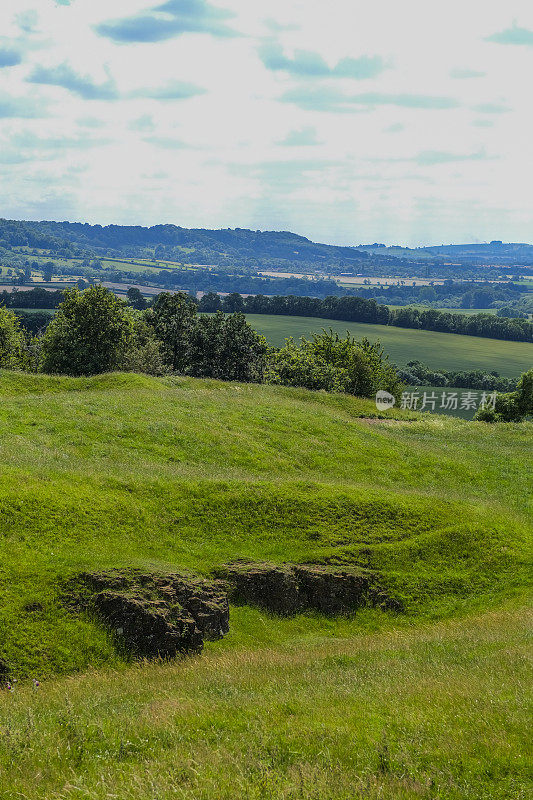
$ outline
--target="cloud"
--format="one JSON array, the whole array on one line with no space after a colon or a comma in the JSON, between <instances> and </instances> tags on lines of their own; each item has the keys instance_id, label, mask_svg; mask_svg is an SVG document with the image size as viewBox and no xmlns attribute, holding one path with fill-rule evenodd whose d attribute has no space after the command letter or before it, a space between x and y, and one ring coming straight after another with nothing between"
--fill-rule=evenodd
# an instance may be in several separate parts
<instances>
[{"instance_id":1,"label":"cloud","mask_svg":"<svg viewBox=\"0 0 533 800\"><path fill-rule=\"evenodd\" d=\"M400 123L394 123L384 129L385 134L386 133L398 133L404 130L404 125Z\"/></svg>"},{"instance_id":2,"label":"cloud","mask_svg":"<svg viewBox=\"0 0 533 800\"><path fill-rule=\"evenodd\" d=\"M22 56L19 50L13 46L0 44L0 68L15 66L22 62Z\"/></svg>"},{"instance_id":3,"label":"cloud","mask_svg":"<svg viewBox=\"0 0 533 800\"><path fill-rule=\"evenodd\" d=\"M473 110L479 113L488 114L500 114L508 112L512 110L508 107L501 104L493 103L483 103L473 107Z\"/></svg>"},{"instance_id":4,"label":"cloud","mask_svg":"<svg viewBox=\"0 0 533 800\"><path fill-rule=\"evenodd\" d=\"M27 79L31 83L61 87L78 95L87 100L103 100L107 101L117 99L119 95L114 81L110 77L105 83L99 84L94 83L89 77L76 73L66 62L56 67L49 68L37 66Z\"/></svg>"},{"instance_id":5,"label":"cloud","mask_svg":"<svg viewBox=\"0 0 533 800\"><path fill-rule=\"evenodd\" d=\"M154 145L159 148L171 150L190 149L196 149L192 146L181 140L170 137L148 136L143 139L144 142Z\"/></svg>"},{"instance_id":6,"label":"cloud","mask_svg":"<svg viewBox=\"0 0 533 800\"><path fill-rule=\"evenodd\" d=\"M152 131L156 128L152 117L148 114L144 114L129 123L128 128L134 131L147 132Z\"/></svg>"},{"instance_id":7,"label":"cloud","mask_svg":"<svg viewBox=\"0 0 533 800\"><path fill-rule=\"evenodd\" d=\"M216 37L226 37L238 35L236 31L227 26L224 21L234 16L232 12L214 7L204 0L170 0L146 12L133 16L101 23L94 28L99 35L109 38L118 43L143 43L164 41L188 33L206 33Z\"/></svg>"},{"instance_id":8,"label":"cloud","mask_svg":"<svg viewBox=\"0 0 533 800\"><path fill-rule=\"evenodd\" d=\"M450 71L450 77L461 80L461 79L465 79L480 78L486 76L486 72L476 70L467 68L455 68Z\"/></svg>"},{"instance_id":9,"label":"cloud","mask_svg":"<svg viewBox=\"0 0 533 800\"><path fill-rule=\"evenodd\" d=\"M40 118L46 116L45 111L45 107L42 101L33 98L19 97L14 97L4 94L0 94L0 118Z\"/></svg>"},{"instance_id":10,"label":"cloud","mask_svg":"<svg viewBox=\"0 0 533 800\"><path fill-rule=\"evenodd\" d=\"M132 91L129 96L133 98L140 98L153 99L165 101L178 100L183 100L206 93L205 89L194 84L177 81L172 81L161 87L143 88Z\"/></svg>"},{"instance_id":11,"label":"cloud","mask_svg":"<svg viewBox=\"0 0 533 800\"><path fill-rule=\"evenodd\" d=\"M460 104L456 99L448 97L412 94L390 94L370 92L352 95L347 95L336 90L323 87L300 87L284 93L279 100L283 102L293 103L303 109L330 112L343 112L366 111L381 106L394 106L413 109L436 110L457 108Z\"/></svg>"},{"instance_id":12,"label":"cloud","mask_svg":"<svg viewBox=\"0 0 533 800\"><path fill-rule=\"evenodd\" d=\"M485 41L501 44L512 45L533 46L533 31L513 25L513 27L492 35L486 38Z\"/></svg>"},{"instance_id":13,"label":"cloud","mask_svg":"<svg viewBox=\"0 0 533 800\"><path fill-rule=\"evenodd\" d=\"M273 71L285 71L301 77L336 77L360 79L374 78L386 69L385 61L379 56L362 56L358 59L348 58L343 58L333 67L329 67L325 60L317 53L304 50L297 50L292 59L285 55L282 47L277 43L270 41L262 44L258 49L258 53L265 67Z\"/></svg>"},{"instance_id":14,"label":"cloud","mask_svg":"<svg viewBox=\"0 0 533 800\"><path fill-rule=\"evenodd\" d=\"M264 21L265 26L274 33L278 33L286 31L293 31L300 30L300 26L293 24L281 24L276 20L272 18L266 18Z\"/></svg>"},{"instance_id":15,"label":"cloud","mask_svg":"<svg viewBox=\"0 0 533 800\"><path fill-rule=\"evenodd\" d=\"M65 149L85 149L90 147L101 146L113 142L108 138L94 138L85 134L81 136L71 137L60 136L54 137L41 137L29 131L24 131L13 136L10 143L16 146L17 149L24 149L36 151L61 151Z\"/></svg>"},{"instance_id":16,"label":"cloud","mask_svg":"<svg viewBox=\"0 0 533 800\"><path fill-rule=\"evenodd\" d=\"M429 150L421 152L411 160L422 166L451 163L455 162L474 161L482 161L491 158L482 150L468 154L460 154L443 151L435 151Z\"/></svg>"},{"instance_id":17,"label":"cloud","mask_svg":"<svg viewBox=\"0 0 533 800\"><path fill-rule=\"evenodd\" d=\"M317 138L317 133L315 128L311 127L306 127L299 130L290 131L284 139L277 144L284 146L314 146L322 144Z\"/></svg>"},{"instance_id":18,"label":"cloud","mask_svg":"<svg viewBox=\"0 0 533 800\"><path fill-rule=\"evenodd\" d=\"M32 9L19 13L15 18L18 25L21 30L26 33L31 33L35 32L38 22L38 12Z\"/></svg>"}]
</instances>

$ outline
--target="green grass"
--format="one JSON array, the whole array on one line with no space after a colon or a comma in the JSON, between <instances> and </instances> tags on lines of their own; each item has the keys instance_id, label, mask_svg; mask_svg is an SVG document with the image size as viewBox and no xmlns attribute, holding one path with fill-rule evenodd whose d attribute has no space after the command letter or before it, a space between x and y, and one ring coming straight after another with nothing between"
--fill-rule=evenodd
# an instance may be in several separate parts
<instances>
[{"instance_id":1,"label":"green grass","mask_svg":"<svg viewBox=\"0 0 533 800\"><path fill-rule=\"evenodd\" d=\"M30 800L184 798L190 800L234 798L436 800L502 800L527 798L527 626L524 606L531 581L531 424L489 426L441 416L392 411L377 421L372 401L287 388L120 374L81 379L0 372L0 529L3 535L0 574L0 652L21 680L13 693L0 693L0 797ZM231 631L223 641L209 644L203 656L166 664L130 665L117 653L107 632L92 619L69 613L60 602L61 581L79 570L124 566L201 571L236 557L359 564L378 570L387 589L404 600L405 614L366 609L349 618L330 618L311 613L283 619L247 606L231 607ZM29 677L45 679L37 692L24 679Z\"/></svg>"},{"instance_id":2,"label":"green grass","mask_svg":"<svg viewBox=\"0 0 533 800\"><path fill-rule=\"evenodd\" d=\"M516 342L469 336L370 324L344 322L308 317L248 314L247 319L254 328L265 336L270 343L276 346L282 345L286 337L310 336L324 328L344 333L348 331L357 338L367 337L372 341L379 339L393 362L401 366L412 360L417 359L435 368L454 370L484 369L488 371L496 370L503 376L514 377L531 368L533 361L533 346L526 342Z\"/></svg>"},{"instance_id":3,"label":"green grass","mask_svg":"<svg viewBox=\"0 0 533 800\"><path fill-rule=\"evenodd\" d=\"M205 571L230 558L243 557L301 561L330 559L361 564L382 571L391 590L402 597L410 612L405 619L446 615L525 585L527 520L524 499L532 496L526 466L531 444L530 425L490 427L432 415L409 421L407 412L394 412L399 421L369 422L359 418L376 412L372 402L344 396L270 387L180 379L161 380L126 374L77 379L4 372L0 378L0 525L3 535L0 617L3 631L1 653L20 675L70 672L93 664L116 663L118 658L103 632L90 621L68 615L58 602L57 581L81 569L126 565L181 566ZM249 635L248 622L234 618L235 640ZM342 632L357 631L357 620L329 623ZM375 611L373 625L391 624L388 615ZM27 614L25 606L41 602L42 612ZM283 636L286 622L274 621L271 629Z\"/></svg>"},{"instance_id":4,"label":"green grass","mask_svg":"<svg viewBox=\"0 0 533 800\"><path fill-rule=\"evenodd\" d=\"M415 630L374 633L340 640L330 632L310 643L299 640L278 648L248 647L231 652L212 649L202 657L167 665L148 665L112 671L107 670L43 684L37 692L26 686L5 697L0 710L0 793L7 800L63 800L67 798L136 800L182 798L186 800L425 800L527 800L531 795L531 740L528 734L531 712L529 651L531 620L525 612L513 607L463 620L423 626Z\"/></svg>"}]
</instances>

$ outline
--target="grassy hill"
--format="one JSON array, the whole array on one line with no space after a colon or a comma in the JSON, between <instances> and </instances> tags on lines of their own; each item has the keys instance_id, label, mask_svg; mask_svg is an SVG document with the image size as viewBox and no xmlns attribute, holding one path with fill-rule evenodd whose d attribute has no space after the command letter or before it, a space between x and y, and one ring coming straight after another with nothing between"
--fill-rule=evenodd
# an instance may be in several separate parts
<instances>
[{"instance_id":1,"label":"grassy hill","mask_svg":"<svg viewBox=\"0 0 533 800\"><path fill-rule=\"evenodd\" d=\"M373 403L345 396L263 386L125 375L78 379L0 373L0 529L3 535L0 587L1 655L19 676L45 679L38 692L25 684L0 698L0 796L8 798L236 798L525 798L527 794L527 697L525 596L530 578L531 533L530 424L489 426L440 416L422 417L395 410L376 421ZM236 557L355 564L379 571L388 590L403 600L405 613L366 608L351 618L327 618L313 612L283 619L247 606L232 607L230 635L209 645L203 656L169 664L128 665L96 621L67 612L60 601L60 581L79 570L124 566L208 570Z\"/></svg>"},{"instance_id":2,"label":"grassy hill","mask_svg":"<svg viewBox=\"0 0 533 800\"><path fill-rule=\"evenodd\" d=\"M517 377L532 366L533 358L533 349L530 343L509 341L478 337L362 323L343 322L316 318L276 315L248 314L247 319L256 330L265 336L272 345L280 346L288 336L297 339L302 336L310 337L315 332L331 328L343 335L348 331L358 339L366 336L372 341L379 339L393 362L403 367L408 361L417 359L437 369L456 370L484 369L489 372L495 370L505 377Z\"/></svg>"}]
</instances>

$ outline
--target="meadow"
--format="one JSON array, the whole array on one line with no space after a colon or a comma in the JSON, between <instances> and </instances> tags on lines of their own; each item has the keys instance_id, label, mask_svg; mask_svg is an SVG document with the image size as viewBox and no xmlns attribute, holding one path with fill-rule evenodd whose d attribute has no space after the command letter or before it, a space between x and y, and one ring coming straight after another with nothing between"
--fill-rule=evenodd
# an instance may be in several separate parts
<instances>
[{"instance_id":1,"label":"meadow","mask_svg":"<svg viewBox=\"0 0 533 800\"><path fill-rule=\"evenodd\" d=\"M278 387L120 374L78 379L5 372L0 373L0 523L3 536L0 587L1 653L19 679L14 692L0 692L0 797L55 800L66 798L270 798L503 799L528 797L528 731L527 598L531 581L531 424L492 425L392 410L377 420L374 403L357 398ZM350 617L326 617L313 612L284 619L248 606L233 606L229 636L208 646L204 655L168 663L132 664L115 649L107 631L93 619L67 611L61 601L62 581L80 570L132 565L155 570L188 568L206 574L216 565L237 558L352 563L378 570L387 589L404 602L403 613L367 608ZM28 678L42 680L35 691Z\"/></svg>"},{"instance_id":2,"label":"meadow","mask_svg":"<svg viewBox=\"0 0 533 800\"><path fill-rule=\"evenodd\" d=\"M494 370L506 377L517 377L532 366L533 360L533 348L530 343L509 341L362 323L345 322L308 317L248 314L247 319L255 329L266 337L270 344L280 347L289 336L297 339L302 336L310 338L313 333L325 329L332 329L343 335L347 332L359 339L366 337L372 341L379 340L394 363L403 366L410 360L419 360L435 369L462 370L483 369L489 372Z\"/></svg>"}]
</instances>

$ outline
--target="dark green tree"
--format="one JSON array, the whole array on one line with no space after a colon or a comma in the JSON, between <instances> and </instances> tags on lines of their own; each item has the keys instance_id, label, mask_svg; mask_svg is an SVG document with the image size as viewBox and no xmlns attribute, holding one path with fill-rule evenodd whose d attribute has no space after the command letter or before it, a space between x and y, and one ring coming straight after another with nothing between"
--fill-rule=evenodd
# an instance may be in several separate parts
<instances>
[{"instance_id":1,"label":"dark green tree","mask_svg":"<svg viewBox=\"0 0 533 800\"><path fill-rule=\"evenodd\" d=\"M156 337L162 344L162 350L165 363L170 370L176 372L185 372L188 363L187 358L187 351L190 331L196 319L197 313L197 305L189 296L183 293L177 293L173 294L165 292L159 295L154 303L145 313L145 320L152 329Z\"/></svg>"},{"instance_id":2,"label":"dark green tree","mask_svg":"<svg viewBox=\"0 0 533 800\"><path fill-rule=\"evenodd\" d=\"M118 299L112 292L100 285L95 285L81 292L76 288L65 291L64 298L43 337L41 367L44 372L74 375L91 375L105 372L120 368L125 355L131 346L133 338L133 322L132 313L123 301Z\"/></svg>"},{"instance_id":3,"label":"dark green tree","mask_svg":"<svg viewBox=\"0 0 533 800\"><path fill-rule=\"evenodd\" d=\"M237 313L226 316L220 311L212 316L202 316L197 318L190 330L187 351L187 374L197 377L204 377L243 382L262 382L268 348L265 338L257 333L247 322L243 314Z\"/></svg>"},{"instance_id":4,"label":"dark green tree","mask_svg":"<svg viewBox=\"0 0 533 800\"><path fill-rule=\"evenodd\" d=\"M148 303L144 297L139 289L135 287L130 287L127 292L127 296L129 304L136 310L144 310L148 307Z\"/></svg>"}]
</instances>

